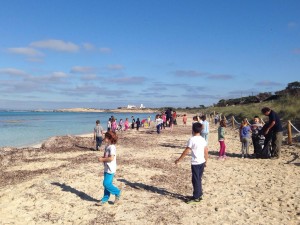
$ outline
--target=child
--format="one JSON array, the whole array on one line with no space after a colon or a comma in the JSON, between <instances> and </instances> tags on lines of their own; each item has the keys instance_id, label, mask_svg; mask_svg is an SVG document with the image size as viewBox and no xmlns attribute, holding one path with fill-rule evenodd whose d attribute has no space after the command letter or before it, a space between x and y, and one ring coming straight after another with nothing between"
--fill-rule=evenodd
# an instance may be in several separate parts
<instances>
[{"instance_id":1,"label":"child","mask_svg":"<svg viewBox=\"0 0 300 225\"><path fill-rule=\"evenodd\" d=\"M201 118L203 122L202 123L202 128L201 135L206 141L208 145L208 141L209 127L209 123L206 119L206 117L204 114Z\"/></svg>"},{"instance_id":2,"label":"child","mask_svg":"<svg viewBox=\"0 0 300 225\"><path fill-rule=\"evenodd\" d=\"M166 124L166 115L163 111L162 113L162 117L163 123L162 125L165 130Z\"/></svg>"},{"instance_id":3,"label":"child","mask_svg":"<svg viewBox=\"0 0 300 225\"><path fill-rule=\"evenodd\" d=\"M125 128L125 131L129 129L129 122L127 117L124 124Z\"/></svg>"},{"instance_id":4,"label":"child","mask_svg":"<svg viewBox=\"0 0 300 225\"><path fill-rule=\"evenodd\" d=\"M159 114L156 115L155 124L157 129L157 133L160 134L161 128L161 126L163 122L163 120L161 119Z\"/></svg>"},{"instance_id":5,"label":"child","mask_svg":"<svg viewBox=\"0 0 300 225\"><path fill-rule=\"evenodd\" d=\"M219 157L220 161L222 159L223 161L226 157L225 152L226 148L225 141L225 134L226 122L223 118L220 122L220 125L218 129L218 139L220 144Z\"/></svg>"},{"instance_id":6,"label":"child","mask_svg":"<svg viewBox=\"0 0 300 225\"><path fill-rule=\"evenodd\" d=\"M187 117L185 113L183 116L183 126L186 126L187 121Z\"/></svg>"},{"instance_id":7,"label":"child","mask_svg":"<svg viewBox=\"0 0 300 225\"><path fill-rule=\"evenodd\" d=\"M118 130L123 131L123 120L121 118L119 121L119 126Z\"/></svg>"},{"instance_id":8,"label":"child","mask_svg":"<svg viewBox=\"0 0 300 225\"><path fill-rule=\"evenodd\" d=\"M117 129L117 125L118 127L116 119L113 117L111 121L111 131L115 132Z\"/></svg>"},{"instance_id":9,"label":"child","mask_svg":"<svg viewBox=\"0 0 300 225\"><path fill-rule=\"evenodd\" d=\"M96 123L96 127L94 129L94 142L96 141L96 150L97 152L99 147L100 149L103 139L102 140L103 131L104 131L101 125L100 124L100 120L97 120Z\"/></svg>"},{"instance_id":10,"label":"child","mask_svg":"<svg viewBox=\"0 0 300 225\"><path fill-rule=\"evenodd\" d=\"M260 118L258 116L254 116L253 120L253 124L251 125L252 135L252 141L254 148L254 154L252 155L256 156L258 148L259 149L260 149L259 142L259 138L263 136L260 135L260 132L263 126L260 121Z\"/></svg>"},{"instance_id":11,"label":"child","mask_svg":"<svg viewBox=\"0 0 300 225\"><path fill-rule=\"evenodd\" d=\"M104 156L103 157L99 157L99 162L103 162L104 164L104 178L103 182L104 190L104 195L102 199L101 200L100 205L102 205L108 202L110 195L111 194L115 195L115 199L114 204L115 204L119 201L121 193L120 189L113 185L113 180L116 170L117 165L116 162L116 148L115 144L116 144L118 138L115 132L110 131L105 133L105 136L104 141L108 144L105 148Z\"/></svg>"},{"instance_id":12,"label":"child","mask_svg":"<svg viewBox=\"0 0 300 225\"><path fill-rule=\"evenodd\" d=\"M131 125L131 129L134 129L135 125L135 120L133 115L131 118L132 120Z\"/></svg>"},{"instance_id":13,"label":"child","mask_svg":"<svg viewBox=\"0 0 300 225\"><path fill-rule=\"evenodd\" d=\"M241 148L242 154L242 158L244 158L244 156L249 157L249 148L250 140L251 136L250 135L251 129L248 122L247 118L244 118L241 124L240 130L240 140L242 143L242 150Z\"/></svg>"},{"instance_id":14,"label":"child","mask_svg":"<svg viewBox=\"0 0 300 225\"><path fill-rule=\"evenodd\" d=\"M178 164L178 162L191 152L191 157L192 155L191 161L192 179L193 191L193 195L192 199L186 202L188 204L192 204L199 203L202 199L203 194L202 187L202 176L204 171L204 167L207 165L208 155L208 151L207 144L203 137L200 136L201 128L202 130L202 125L199 123L194 123L193 126L193 137L192 137L188 140L187 145L184 151L181 155L175 162L175 164Z\"/></svg>"},{"instance_id":15,"label":"child","mask_svg":"<svg viewBox=\"0 0 300 225\"><path fill-rule=\"evenodd\" d=\"M111 119L110 117L107 123L107 132L111 130Z\"/></svg>"}]
</instances>

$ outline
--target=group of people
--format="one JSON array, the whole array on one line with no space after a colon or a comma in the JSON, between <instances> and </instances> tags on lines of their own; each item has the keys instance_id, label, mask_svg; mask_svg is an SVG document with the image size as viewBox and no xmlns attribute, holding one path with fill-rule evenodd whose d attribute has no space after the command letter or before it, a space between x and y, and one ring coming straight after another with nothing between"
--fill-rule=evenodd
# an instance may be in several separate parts
<instances>
[{"instance_id":1,"label":"group of people","mask_svg":"<svg viewBox=\"0 0 300 225\"><path fill-rule=\"evenodd\" d=\"M209 124L204 114L201 118L197 116L193 118L192 131L192 137L188 140L185 148L180 157L174 161L176 165L191 152L191 168L192 176L193 196L186 203L191 204L199 203L203 199L202 178L208 159L208 144ZM269 121L264 126L260 123L258 115L254 117L254 122L251 126L248 120L244 119L239 130L242 146L242 157L249 155L249 145L250 133L256 133L261 130L263 134L272 144L272 158L280 158L280 150L283 136L282 131L283 131L280 119L276 113L268 107L265 107L260 110L264 115L269 117ZM116 171L116 143L118 138L116 132L111 129L104 134L104 140L107 145L106 145L103 156L98 158L98 161L104 163L104 178L103 182L104 190L104 194L99 204L102 205L107 203L111 194L115 196L115 204L119 201L121 194L120 189L113 185L113 178ZM226 119L221 119L218 128L218 138L220 145L219 158L225 159L226 155L225 153L226 147L225 143L226 123ZM94 138L97 142L96 149L101 145L100 140L97 135L103 135L103 130L99 122L97 119L94 131ZM163 115L157 115L155 120L158 134L164 122ZM183 116L183 122L187 123Z\"/></svg>"},{"instance_id":2,"label":"group of people","mask_svg":"<svg viewBox=\"0 0 300 225\"><path fill-rule=\"evenodd\" d=\"M254 150L253 157L258 158L266 158L277 159L280 157L280 153L283 136L283 130L281 122L279 117L277 113L273 110L268 107L265 107L260 110L262 114L269 117L269 121L263 125L261 120L260 120L259 116L254 116L252 125L250 124L247 118L244 118L240 126L239 130L239 134L240 140L242 144L241 148L241 152L242 158L249 158L250 154L249 147L252 139ZM226 120L221 118L219 125L218 132L218 139L220 143L219 159L226 159L225 149L226 150L225 140L225 136Z\"/></svg>"},{"instance_id":3,"label":"group of people","mask_svg":"<svg viewBox=\"0 0 300 225\"><path fill-rule=\"evenodd\" d=\"M208 154L207 140L202 135L205 129L205 126L203 122L205 117L202 117L202 123L200 122L196 115L193 119L192 131L193 135L188 141L185 149L179 158L175 160L175 164L177 164L187 155L191 152L191 168L192 174L193 196L186 202L189 204L199 203L203 199L202 181L202 177L205 167L207 166ZM250 133L255 134L261 133L265 138L263 145L271 145L270 157L276 159L280 158L280 152L283 135L283 129L279 117L275 111L267 107L261 109L262 114L269 117L269 120L263 127L258 116L254 116L254 122L251 126L247 119L244 119L239 130L240 138L242 145L242 157L250 155L249 154ZM225 159L226 156L225 151L226 150L225 139L226 120L218 116L214 118L216 125L220 118L218 130L218 139L220 144L219 159ZM254 153L258 155L258 152Z\"/></svg>"}]
</instances>

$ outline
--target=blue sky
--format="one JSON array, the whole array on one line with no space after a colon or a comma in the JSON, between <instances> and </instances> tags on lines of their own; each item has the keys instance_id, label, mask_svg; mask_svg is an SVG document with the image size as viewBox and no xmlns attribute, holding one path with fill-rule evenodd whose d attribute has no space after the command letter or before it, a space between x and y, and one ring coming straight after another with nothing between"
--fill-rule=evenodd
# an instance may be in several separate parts
<instances>
[{"instance_id":1,"label":"blue sky","mask_svg":"<svg viewBox=\"0 0 300 225\"><path fill-rule=\"evenodd\" d=\"M180 107L209 106L223 99L233 98L266 92L272 92L284 89L289 82L299 81L300 67L300 0L254 0L250 1L234 0L187 0L181 1L153 0L149 1L127 0L53 0L49 1L31 0L1 0L0 14L0 109L50 109L75 107L112 108L122 106L143 104L147 107L158 107L167 106Z\"/></svg>"}]
</instances>

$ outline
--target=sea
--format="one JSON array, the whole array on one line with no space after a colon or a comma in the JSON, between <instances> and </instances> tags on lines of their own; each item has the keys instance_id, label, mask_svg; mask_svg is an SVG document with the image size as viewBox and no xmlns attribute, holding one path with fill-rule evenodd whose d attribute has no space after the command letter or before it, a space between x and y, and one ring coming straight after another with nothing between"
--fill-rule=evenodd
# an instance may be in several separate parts
<instances>
[{"instance_id":1,"label":"sea","mask_svg":"<svg viewBox=\"0 0 300 225\"><path fill-rule=\"evenodd\" d=\"M0 111L0 147L26 147L38 145L53 136L74 135L79 135L93 133L93 128L94 130L96 120L100 120L102 128L107 129L107 120L113 115L118 121L122 118L124 122L127 117L130 122L133 115L135 119L139 118L141 120L145 119L151 116L151 120L154 120L156 114L152 113L125 113L103 112L60 112L50 111L46 112L32 111Z\"/></svg>"}]
</instances>

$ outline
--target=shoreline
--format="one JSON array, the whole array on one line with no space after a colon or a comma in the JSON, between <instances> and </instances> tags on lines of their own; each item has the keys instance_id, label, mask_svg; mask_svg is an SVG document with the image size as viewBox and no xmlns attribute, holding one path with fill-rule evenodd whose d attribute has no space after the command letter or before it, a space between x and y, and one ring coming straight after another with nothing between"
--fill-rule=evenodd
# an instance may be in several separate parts
<instances>
[{"instance_id":1,"label":"shoreline","mask_svg":"<svg viewBox=\"0 0 300 225\"><path fill-rule=\"evenodd\" d=\"M67 108L65 109L57 109L52 111L57 112L104 112L111 113L109 112L122 113L154 113L158 112L157 110L149 109L148 108L142 109L128 109L124 108L118 109L103 109L85 108Z\"/></svg>"}]
</instances>

